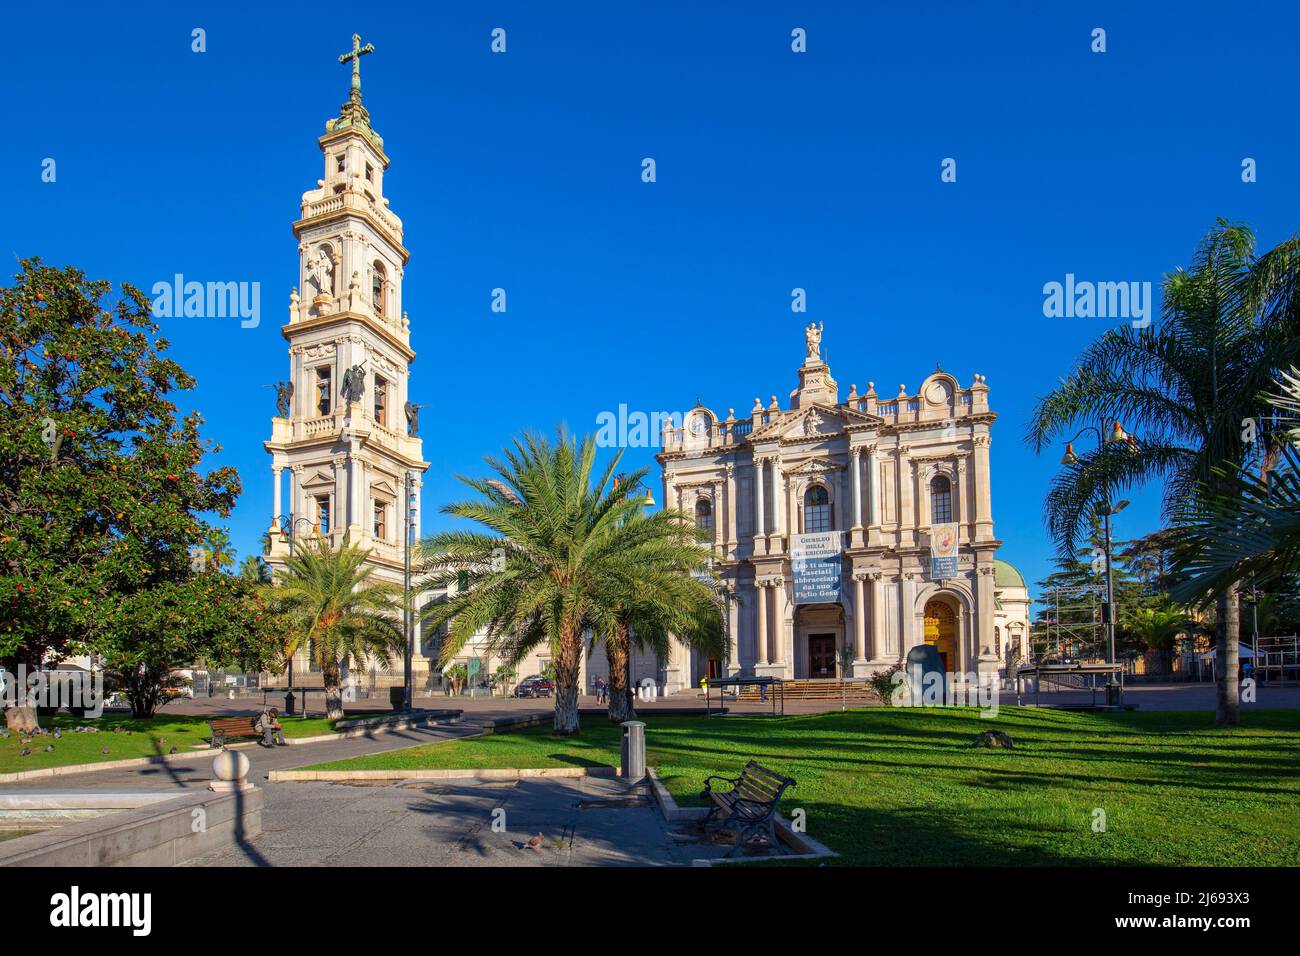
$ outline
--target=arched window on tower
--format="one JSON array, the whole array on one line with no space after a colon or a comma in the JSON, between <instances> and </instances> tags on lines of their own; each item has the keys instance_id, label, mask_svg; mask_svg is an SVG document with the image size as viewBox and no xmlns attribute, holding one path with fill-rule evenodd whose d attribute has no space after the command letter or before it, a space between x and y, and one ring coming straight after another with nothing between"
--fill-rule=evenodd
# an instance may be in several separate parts
<instances>
[{"instance_id":1,"label":"arched window on tower","mask_svg":"<svg viewBox=\"0 0 1300 956\"><path fill-rule=\"evenodd\" d=\"M931 508L931 524L948 523L952 521L952 503L951 484L948 476L938 475L930 482Z\"/></svg>"},{"instance_id":2,"label":"arched window on tower","mask_svg":"<svg viewBox=\"0 0 1300 956\"><path fill-rule=\"evenodd\" d=\"M382 318L385 314L385 303L387 292L387 281L386 270L381 262L377 261L373 264L372 283L372 304L376 314Z\"/></svg>"},{"instance_id":3,"label":"arched window on tower","mask_svg":"<svg viewBox=\"0 0 1300 956\"><path fill-rule=\"evenodd\" d=\"M804 498L804 532L809 533L831 531L831 507L829 501L829 495L825 487L816 484L806 492Z\"/></svg>"},{"instance_id":4,"label":"arched window on tower","mask_svg":"<svg viewBox=\"0 0 1300 956\"><path fill-rule=\"evenodd\" d=\"M710 500L706 498L700 498L697 502L695 508L695 521L697 529L711 533L713 529L713 521L712 506Z\"/></svg>"}]
</instances>

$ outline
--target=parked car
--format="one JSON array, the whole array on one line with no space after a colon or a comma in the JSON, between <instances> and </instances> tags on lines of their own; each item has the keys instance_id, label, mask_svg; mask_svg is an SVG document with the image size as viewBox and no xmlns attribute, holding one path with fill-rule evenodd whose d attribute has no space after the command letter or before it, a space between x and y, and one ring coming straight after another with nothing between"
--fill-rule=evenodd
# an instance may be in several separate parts
<instances>
[{"instance_id":1,"label":"parked car","mask_svg":"<svg viewBox=\"0 0 1300 956\"><path fill-rule=\"evenodd\" d=\"M513 695L518 698L529 698L552 697L554 693L554 682L548 678L540 675L534 675L525 678L518 684Z\"/></svg>"}]
</instances>

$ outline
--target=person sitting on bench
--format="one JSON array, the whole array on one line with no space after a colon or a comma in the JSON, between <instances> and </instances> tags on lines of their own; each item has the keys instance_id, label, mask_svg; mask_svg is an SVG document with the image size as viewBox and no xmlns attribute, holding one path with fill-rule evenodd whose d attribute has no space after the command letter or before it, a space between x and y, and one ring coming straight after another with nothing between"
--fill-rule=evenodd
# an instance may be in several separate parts
<instances>
[{"instance_id":1,"label":"person sitting on bench","mask_svg":"<svg viewBox=\"0 0 1300 956\"><path fill-rule=\"evenodd\" d=\"M264 710L255 723L255 729L262 733L263 738L260 744L267 747L286 744L282 727L278 719L278 712L274 707L268 710Z\"/></svg>"}]
</instances>

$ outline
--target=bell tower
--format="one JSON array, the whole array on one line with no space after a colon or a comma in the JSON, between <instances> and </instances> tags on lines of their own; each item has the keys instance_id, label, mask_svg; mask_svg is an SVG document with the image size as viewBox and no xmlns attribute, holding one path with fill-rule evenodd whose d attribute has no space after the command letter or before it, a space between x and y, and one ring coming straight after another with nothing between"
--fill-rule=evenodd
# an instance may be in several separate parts
<instances>
[{"instance_id":1,"label":"bell tower","mask_svg":"<svg viewBox=\"0 0 1300 956\"><path fill-rule=\"evenodd\" d=\"M282 330L290 357L288 378L276 386L278 407L266 449L273 459L274 491L267 560L274 567L281 564L295 543L314 533L327 537L336 547L346 533L352 542L369 550L377 580L403 582L404 534L408 508L415 540L419 540L419 495L422 476L427 469L418 432L418 409L409 394L409 370L414 359L401 287L410 252L403 246L403 227L384 194L384 178L391 162L362 102L360 63L374 48L353 35L352 48L338 59L352 68L350 95L317 141L323 155L324 175L301 199L301 216L291 227L298 242L299 280L290 298L288 319Z\"/></svg>"}]
</instances>

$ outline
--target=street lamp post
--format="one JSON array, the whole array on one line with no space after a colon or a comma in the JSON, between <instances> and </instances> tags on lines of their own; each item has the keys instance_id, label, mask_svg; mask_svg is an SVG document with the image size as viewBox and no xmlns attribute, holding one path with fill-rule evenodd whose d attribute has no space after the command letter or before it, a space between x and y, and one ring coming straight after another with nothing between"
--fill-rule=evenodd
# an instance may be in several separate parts
<instances>
[{"instance_id":1,"label":"street lamp post","mask_svg":"<svg viewBox=\"0 0 1300 956\"><path fill-rule=\"evenodd\" d=\"M305 522L311 530L316 528L315 524L307 517L294 517L291 513L287 515L277 515L272 520L272 528L278 527L278 534L282 543L286 543L291 556L294 552L294 542L296 535L296 529L299 522ZM287 690L292 695L293 681L293 655L289 655L287 665ZM303 717L306 718L306 692L304 689L303 700Z\"/></svg>"},{"instance_id":2,"label":"street lamp post","mask_svg":"<svg viewBox=\"0 0 1300 956\"><path fill-rule=\"evenodd\" d=\"M1119 513L1131 503L1125 499L1112 506L1108 493L1099 510L1104 520L1105 600L1103 622L1105 628L1107 645L1107 662L1113 665L1117 663L1115 644L1116 612L1114 600L1112 561L1111 517ZM1079 461L1073 450L1073 442L1086 432L1092 432L1096 435L1099 449L1105 444L1123 444L1131 447L1134 442L1133 437L1124 431L1120 423L1116 420L1109 436L1103 438L1101 430L1093 426L1085 426L1069 441L1061 461L1061 465L1073 465ZM1108 706L1118 706L1122 704L1122 686L1111 672L1106 685L1106 698Z\"/></svg>"}]
</instances>

